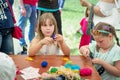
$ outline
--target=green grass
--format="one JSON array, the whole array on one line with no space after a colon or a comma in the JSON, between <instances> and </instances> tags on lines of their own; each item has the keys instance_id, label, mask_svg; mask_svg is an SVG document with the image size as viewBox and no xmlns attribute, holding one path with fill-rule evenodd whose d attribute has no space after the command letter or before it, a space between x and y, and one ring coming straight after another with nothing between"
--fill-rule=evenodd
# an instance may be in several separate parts
<instances>
[{"instance_id":1,"label":"green grass","mask_svg":"<svg viewBox=\"0 0 120 80\"><path fill-rule=\"evenodd\" d=\"M81 35L78 33L77 35L76 30L80 27L79 24L80 21L82 16L84 16L84 8L81 7L80 4L79 0L74 0L76 1L72 0L66 0L65 3L62 13L62 26L63 34L65 37L66 41L69 46L71 50L71 55L74 55L79 54L79 50L78 50L80 38Z\"/></svg>"}]
</instances>

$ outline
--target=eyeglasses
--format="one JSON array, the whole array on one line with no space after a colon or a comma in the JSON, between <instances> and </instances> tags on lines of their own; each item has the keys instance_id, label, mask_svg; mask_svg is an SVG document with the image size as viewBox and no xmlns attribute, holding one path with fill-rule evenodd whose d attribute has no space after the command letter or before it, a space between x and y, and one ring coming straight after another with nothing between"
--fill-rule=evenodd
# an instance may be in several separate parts
<instances>
[{"instance_id":1,"label":"eyeglasses","mask_svg":"<svg viewBox=\"0 0 120 80\"><path fill-rule=\"evenodd\" d=\"M105 30L95 30L93 29L90 31L92 35L98 35L102 33L107 34L111 33Z\"/></svg>"}]
</instances>

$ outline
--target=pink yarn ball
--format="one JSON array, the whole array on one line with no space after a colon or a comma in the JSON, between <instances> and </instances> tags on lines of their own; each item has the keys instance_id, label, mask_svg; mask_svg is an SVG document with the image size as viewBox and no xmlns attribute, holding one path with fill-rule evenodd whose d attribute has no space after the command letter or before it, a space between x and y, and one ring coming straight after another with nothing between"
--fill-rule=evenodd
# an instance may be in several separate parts
<instances>
[{"instance_id":1,"label":"pink yarn ball","mask_svg":"<svg viewBox=\"0 0 120 80\"><path fill-rule=\"evenodd\" d=\"M89 68L82 68L84 69L80 69L80 76L90 76L92 74L92 70Z\"/></svg>"},{"instance_id":2,"label":"pink yarn ball","mask_svg":"<svg viewBox=\"0 0 120 80\"><path fill-rule=\"evenodd\" d=\"M49 74L45 72L40 75L43 77L47 77Z\"/></svg>"}]
</instances>

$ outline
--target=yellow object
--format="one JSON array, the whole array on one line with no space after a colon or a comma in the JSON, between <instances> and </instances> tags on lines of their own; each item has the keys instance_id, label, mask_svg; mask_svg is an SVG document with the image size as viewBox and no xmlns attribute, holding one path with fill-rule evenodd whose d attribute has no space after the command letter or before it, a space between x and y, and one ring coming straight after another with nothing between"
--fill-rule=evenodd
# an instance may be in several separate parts
<instances>
[{"instance_id":1,"label":"yellow object","mask_svg":"<svg viewBox=\"0 0 120 80\"><path fill-rule=\"evenodd\" d=\"M29 57L27 57L26 60L31 61L33 61L33 58Z\"/></svg>"},{"instance_id":2,"label":"yellow object","mask_svg":"<svg viewBox=\"0 0 120 80\"><path fill-rule=\"evenodd\" d=\"M69 59L65 57L64 59L63 57L63 60L68 61Z\"/></svg>"}]
</instances>

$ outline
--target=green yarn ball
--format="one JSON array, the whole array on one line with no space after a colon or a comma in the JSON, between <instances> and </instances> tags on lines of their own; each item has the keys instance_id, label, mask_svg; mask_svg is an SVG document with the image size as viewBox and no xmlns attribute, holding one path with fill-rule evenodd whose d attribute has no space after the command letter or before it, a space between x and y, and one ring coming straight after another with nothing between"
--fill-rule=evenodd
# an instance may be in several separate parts
<instances>
[{"instance_id":1,"label":"green yarn ball","mask_svg":"<svg viewBox=\"0 0 120 80\"><path fill-rule=\"evenodd\" d=\"M53 73L55 73L59 70L56 68L51 68L50 72Z\"/></svg>"}]
</instances>

